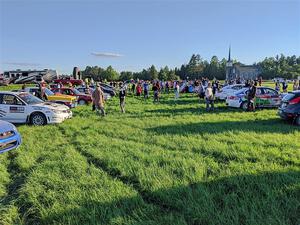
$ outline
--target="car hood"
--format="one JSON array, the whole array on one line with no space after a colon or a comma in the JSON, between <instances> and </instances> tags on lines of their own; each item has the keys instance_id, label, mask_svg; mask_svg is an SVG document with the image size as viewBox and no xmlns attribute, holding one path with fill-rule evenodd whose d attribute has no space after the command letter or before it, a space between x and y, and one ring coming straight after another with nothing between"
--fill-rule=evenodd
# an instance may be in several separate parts
<instances>
[{"instance_id":1,"label":"car hood","mask_svg":"<svg viewBox=\"0 0 300 225\"><path fill-rule=\"evenodd\" d=\"M76 97L68 95L59 94L55 94L55 95L48 96L48 99L51 100L66 100L71 101L76 100Z\"/></svg>"},{"instance_id":2,"label":"car hood","mask_svg":"<svg viewBox=\"0 0 300 225\"><path fill-rule=\"evenodd\" d=\"M67 106L60 104L49 102L44 102L42 103L38 103L40 104L31 105L34 107L41 107L50 109L59 110L69 110L69 108Z\"/></svg>"},{"instance_id":3,"label":"car hood","mask_svg":"<svg viewBox=\"0 0 300 225\"><path fill-rule=\"evenodd\" d=\"M13 130L16 130L16 127L12 124L8 122L0 120L0 133L2 133Z\"/></svg>"}]
</instances>

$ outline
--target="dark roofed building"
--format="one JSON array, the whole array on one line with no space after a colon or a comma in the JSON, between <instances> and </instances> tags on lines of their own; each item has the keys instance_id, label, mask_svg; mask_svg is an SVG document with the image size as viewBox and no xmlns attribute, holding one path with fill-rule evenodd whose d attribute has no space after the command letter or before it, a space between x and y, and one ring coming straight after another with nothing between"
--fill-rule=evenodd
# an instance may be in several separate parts
<instances>
[{"instance_id":1,"label":"dark roofed building","mask_svg":"<svg viewBox=\"0 0 300 225\"><path fill-rule=\"evenodd\" d=\"M238 78L244 80L248 80L252 79L253 80L257 78L261 74L261 70L259 66L253 65L244 65L240 63L233 63L233 61L231 59L231 48L229 48L229 53L228 60L226 66L226 80L233 80Z\"/></svg>"}]
</instances>

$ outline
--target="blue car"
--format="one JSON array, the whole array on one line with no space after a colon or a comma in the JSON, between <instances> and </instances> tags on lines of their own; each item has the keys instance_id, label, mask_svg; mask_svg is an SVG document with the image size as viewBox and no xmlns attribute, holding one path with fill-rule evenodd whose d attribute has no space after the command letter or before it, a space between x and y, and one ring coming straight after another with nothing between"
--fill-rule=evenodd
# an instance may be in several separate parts
<instances>
[{"instance_id":1,"label":"blue car","mask_svg":"<svg viewBox=\"0 0 300 225\"><path fill-rule=\"evenodd\" d=\"M20 145L22 141L21 137L19 133L14 125L8 122L0 120L0 153L1 153L12 150L16 148Z\"/></svg>"}]
</instances>

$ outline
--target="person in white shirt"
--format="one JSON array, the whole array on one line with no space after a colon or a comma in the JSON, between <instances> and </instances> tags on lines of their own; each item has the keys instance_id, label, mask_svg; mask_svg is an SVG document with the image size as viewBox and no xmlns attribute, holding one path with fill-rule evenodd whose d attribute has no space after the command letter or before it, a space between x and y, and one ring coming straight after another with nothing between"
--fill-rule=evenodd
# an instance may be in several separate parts
<instances>
[{"instance_id":1,"label":"person in white shirt","mask_svg":"<svg viewBox=\"0 0 300 225\"><path fill-rule=\"evenodd\" d=\"M180 90L179 85L177 81L176 84L174 88L175 92L175 99L176 101L179 97L179 90L180 92L179 88Z\"/></svg>"},{"instance_id":2,"label":"person in white shirt","mask_svg":"<svg viewBox=\"0 0 300 225\"><path fill-rule=\"evenodd\" d=\"M208 85L205 92L206 106L206 110L208 111L212 110L213 112L214 108L214 97L211 83L208 83Z\"/></svg>"}]
</instances>

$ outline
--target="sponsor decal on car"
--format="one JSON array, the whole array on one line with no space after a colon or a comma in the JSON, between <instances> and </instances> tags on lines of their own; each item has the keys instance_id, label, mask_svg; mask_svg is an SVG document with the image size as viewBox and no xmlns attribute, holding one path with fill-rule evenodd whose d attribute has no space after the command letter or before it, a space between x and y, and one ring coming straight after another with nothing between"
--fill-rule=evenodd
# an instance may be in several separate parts
<instances>
[{"instance_id":1,"label":"sponsor decal on car","mask_svg":"<svg viewBox=\"0 0 300 225\"><path fill-rule=\"evenodd\" d=\"M25 111L25 107L21 106L23 107L16 106L13 106L9 107L9 112L12 113L24 113Z\"/></svg>"}]
</instances>

